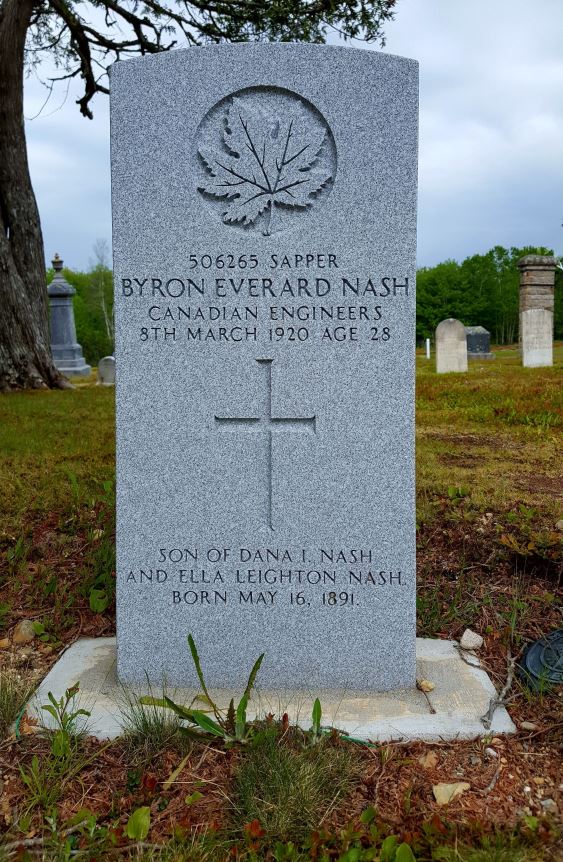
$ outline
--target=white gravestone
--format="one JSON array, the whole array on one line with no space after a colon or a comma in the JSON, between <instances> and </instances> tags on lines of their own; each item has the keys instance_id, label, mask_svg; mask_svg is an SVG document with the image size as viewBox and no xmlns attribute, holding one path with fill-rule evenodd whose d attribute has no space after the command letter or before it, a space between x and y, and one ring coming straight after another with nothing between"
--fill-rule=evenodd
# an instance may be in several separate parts
<instances>
[{"instance_id":1,"label":"white gravestone","mask_svg":"<svg viewBox=\"0 0 563 862\"><path fill-rule=\"evenodd\" d=\"M436 353L436 367L437 373L464 372L468 371L467 345L465 328L459 320L451 318L441 322L436 329L435 337Z\"/></svg>"},{"instance_id":2,"label":"white gravestone","mask_svg":"<svg viewBox=\"0 0 563 862\"><path fill-rule=\"evenodd\" d=\"M115 385L115 358L112 356L108 356L101 359L98 364L98 375L97 382L101 385L111 386Z\"/></svg>"},{"instance_id":3,"label":"white gravestone","mask_svg":"<svg viewBox=\"0 0 563 862\"><path fill-rule=\"evenodd\" d=\"M524 367L541 367L553 365L553 312L543 308L530 308L520 313L520 319L522 346L522 363Z\"/></svg>"},{"instance_id":4,"label":"white gravestone","mask_svg":"<svg viewBox=\"0 0 563 862\"><path fill-rule=\"evenodd\" d=\"M264 651L260 683L273 689L341 688L372 691L412 686L415 680L415 570L414 407L417 102L417 63L371 51L305 45L247 44L190 49L116 64L111 71L114 268L116 289L117 429L117 594L118 672L123 681L161 680L163 675L173 684L196 683L185 638L192 633L203 657L210 686L240 686L251 661Z\"/></svg>"}]
</instances>

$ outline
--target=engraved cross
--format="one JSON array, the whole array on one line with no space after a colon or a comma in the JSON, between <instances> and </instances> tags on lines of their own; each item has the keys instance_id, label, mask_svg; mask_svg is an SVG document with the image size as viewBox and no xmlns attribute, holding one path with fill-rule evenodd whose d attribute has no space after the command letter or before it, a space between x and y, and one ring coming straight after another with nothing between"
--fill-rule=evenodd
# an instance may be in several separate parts
<instances>
[{"instance_id":1,"label":"engraved cross","mask_svg":"<svg viewBox=\"0 0 563 862\"><path fill-rule=\"evenodd\" d=\"M266 521L269 528L273 530L273 493L272 488L273 460L272 449L273 435L282 431L316 433L316 416L302 417L276 417L272 415L272 359L260 359L256 360L264 370L265 378L265 390L263 394L263 408L260 416L234 417L223 417L215 415L215 423L221 430L232 431L242 431L261 435L265 444L266 476L267 493L266 498Z\"/></svg>"}]
</instances>

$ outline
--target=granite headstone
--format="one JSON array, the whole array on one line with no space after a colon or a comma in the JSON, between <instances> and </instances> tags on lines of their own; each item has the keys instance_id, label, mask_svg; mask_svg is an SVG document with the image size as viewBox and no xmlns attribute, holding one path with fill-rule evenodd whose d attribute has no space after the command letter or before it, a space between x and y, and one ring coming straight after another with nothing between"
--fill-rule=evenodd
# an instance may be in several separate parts
<instances>
[{"instance_id":1,"label":"granite headstone","mask_svg":"<svg viewBox=\"0 0 563 862\"><path fill-rule=\"evenodd\" d=\"M490 350L490 332L481 326L470 326L465 328L467 347L467 353L468 359L493 359L494 355Z\"/></svg>"},{"instance_id":2,"label":"granite headstone","mask_svg":"<svg viewBox=\"0 0 563 862\"><path fill-rule=\"evenodd\" d=\"M465 328L459 320L451 318L441 322L437 327L435 335L436 355L436 373L464 372L468 370L467 354L467 344Z\"/></svg>"},{"instance_id":3,"label":"granite headstone","mask_svg":"<svg viewBox=\"0 0 563 862\"><path fill-rule=\"evenodd\" d=\"M417 64L411 60L351 48L248 43L195 48L118 63L111 70L112 181L116 299L117 421L117 592L118 674L123 681L197 682L185 641L191 632L204 659L208 684L239 687L253 659L265 652L260 683L274 689L342 688L368 691L413 686L415 679L414 378L417 137Z\"/></svg>"}]
</instances>

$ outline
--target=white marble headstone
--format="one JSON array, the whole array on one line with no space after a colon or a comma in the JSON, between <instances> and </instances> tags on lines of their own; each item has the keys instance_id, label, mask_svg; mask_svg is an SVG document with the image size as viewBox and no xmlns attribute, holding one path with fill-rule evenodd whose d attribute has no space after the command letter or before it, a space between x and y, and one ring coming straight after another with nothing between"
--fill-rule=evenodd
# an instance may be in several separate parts
<instances>
[{"instance_id":1,"label":"white marble headstone","mask_svg":"<svg viewBox=\"0 0 563 862\"><path fill-rule=\"evenodd\" d=\"M436 329L435 337L436 353L436 367L437 373L464 372L468 371L467 346L465 326L458 320L451 318L441 322Z\"/></svg>"},{"instance_id":2,"label":"white marble headstone","mask_svg":"<svg viewBox=\"0 0 563 862\"><path fill-rule=\"evenodd\" d=\"M98 365L98 383L101 385L114 386L116 374L115 367L116 365L114 356L107 356L99 360Z\"/></svg>"}]
</instances>

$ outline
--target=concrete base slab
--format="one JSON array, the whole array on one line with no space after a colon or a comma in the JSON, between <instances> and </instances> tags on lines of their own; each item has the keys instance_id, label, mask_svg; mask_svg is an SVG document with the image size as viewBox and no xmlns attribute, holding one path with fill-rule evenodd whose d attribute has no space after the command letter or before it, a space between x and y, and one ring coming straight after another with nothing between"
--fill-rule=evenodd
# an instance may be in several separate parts
<instances>
[{"instance_id":1,"label":"concrete base slab","mask_svg":"<svg viewBox=\"0 0 563 862\"><path fill-rule=\"evenodd\" d=\"M326 727L334 727L359 740L386 741L471 739L488 734L514 733L516 729L504 707L497 707L489 729L481 721L497 691L475 655L460 652L456 642L417 638L417 677L434 683L434 689L427 694L415 689L380 693L339 690L279 691L255 689L249 709L249 717L262 717L272 711L278 718L286 711L291 720L306 728L310 727L312 706L316 696L320 699L323 711L322 725ZM92 713L85 723L87 732L100 738L113 738L122 734L124 725L123 712L128 698L148 693L148 687L125 690L116 677L116 638L80 639L67 649L40 685L28 706L28 713L49 727L50 715L41 709L50 690L57 699L76 682L80 683L79 705ZM167 689L167 694L181 704L190 704L200 690ZM211 692L219 706L226 709L231 698L240 699L241 691L216 690ZM185 661L191 661L187 645ZM153 696L162 696L153 686Z\"/></svg>"}]
</instances>

